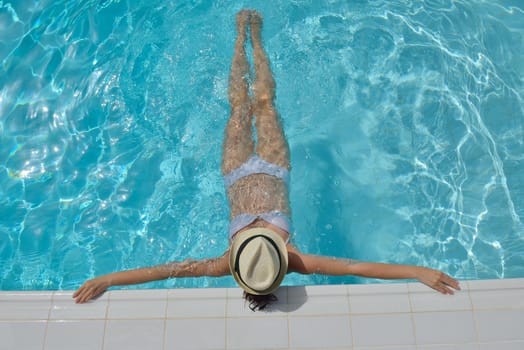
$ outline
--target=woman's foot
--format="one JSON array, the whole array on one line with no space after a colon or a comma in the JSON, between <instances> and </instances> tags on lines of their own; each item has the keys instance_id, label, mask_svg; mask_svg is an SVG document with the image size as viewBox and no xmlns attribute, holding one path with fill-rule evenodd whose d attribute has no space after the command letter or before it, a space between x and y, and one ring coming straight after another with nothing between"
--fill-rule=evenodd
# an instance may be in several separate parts
<instances>
[{"instance_id":1,"label":"woman's foot","mask_svg":"<svg viewBox=\"0 0 524 350\"><path fill-rule=\"evenodd\" d=\"M250 17L250 13L251 11L244 9L237 13L236 20L237 32L239 37L245 38L246 34L247 27Z\"/></svg>"},{"instance_id":2,"label":"woman's foot","mask_svg":"<svg viewBox=\"0 0 524 350\"><path fill-rule=\"evenodd\" d=\"M258 43L256 44L260 44L261 38L262 16L255 10L251 10L250 12L250 16L249 16L251 28L251 33L253 44Z\"/></svg>"}]
</instances>

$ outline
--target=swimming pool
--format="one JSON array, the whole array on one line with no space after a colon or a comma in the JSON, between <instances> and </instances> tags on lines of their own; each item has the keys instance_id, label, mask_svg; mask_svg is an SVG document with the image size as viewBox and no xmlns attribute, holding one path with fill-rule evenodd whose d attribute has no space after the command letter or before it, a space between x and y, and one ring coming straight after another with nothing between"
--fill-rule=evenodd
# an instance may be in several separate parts
<instances>
[{"instance_id":1,"label":"swimming pool","mask_svg":"<svg viewBox=\"0 0 524 350\"><path fill-rule=\"evenodd\" d=\"M439 268L462 279L524 277L524 119L523 115L524 7L516 1L425 1L412 3L380 1L293 1L251 1L245 5L259 9L265 19L264 38L277 84L277 101L291 148L292 166L291 195L296 245L304 251L367 260L417 264ZM234 33L234 16L243 2L209 1L168 2L155 0L130 2L108 1L0 1L0 273L2 290L74 289L87 278L109 272L192 257L199 258L221 254L227 247L228 208L219 169L222 134L228 115L227 88ZM233 286L233 278L171 280L138 287ZM361 279L290 275L284 280L286 285L367 282Z\"/></svg>"}]
</instances>

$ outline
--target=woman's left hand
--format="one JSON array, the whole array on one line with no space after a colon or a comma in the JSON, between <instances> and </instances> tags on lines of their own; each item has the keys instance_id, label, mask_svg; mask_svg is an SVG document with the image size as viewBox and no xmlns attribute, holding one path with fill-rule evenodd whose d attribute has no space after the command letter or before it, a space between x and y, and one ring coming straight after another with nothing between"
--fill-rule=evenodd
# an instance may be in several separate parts
<instances>
[{"instance_id":1,"label":"woman's left hand","mask_svg":"<svg viewBox=\"0 0 524 350\"><path fill-rule=\"evenodd\" d=\"M459 282L453 278L441 271L423 267L417 267L416 276L419 281L424 284L430 287L443 294L448 294L453 295L455 290L460 290Z\"/></svg>"}]
</instances>

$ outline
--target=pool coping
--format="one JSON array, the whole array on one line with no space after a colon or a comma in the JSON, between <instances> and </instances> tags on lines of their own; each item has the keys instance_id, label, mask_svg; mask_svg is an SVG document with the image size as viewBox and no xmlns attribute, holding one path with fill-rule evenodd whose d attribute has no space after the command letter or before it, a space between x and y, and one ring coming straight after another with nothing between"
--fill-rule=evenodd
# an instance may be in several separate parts
<instances>
[{"instance_id":1,"label":"pool coping","mask_svg":"<svg viewBox=\"0 0 524 350\"><path fill-rule=\"evenodd\" d=\"M508 350L524 348L524 333L520 329L524 321L524 279L461 281L462 290L453 296L442 295L419 283L401 283L346 285L295 286L280 288L277 293L278 301L266 312L252 312L244 302L240 288L112 290L106 293L95 301L80 306L72 301L72 291L0 292L0 337L4 340L0 349L59 349L64 348L87 349L259 349L440 349L470 349L485 350L494 348Z\"/></svg>"}]
</instances>

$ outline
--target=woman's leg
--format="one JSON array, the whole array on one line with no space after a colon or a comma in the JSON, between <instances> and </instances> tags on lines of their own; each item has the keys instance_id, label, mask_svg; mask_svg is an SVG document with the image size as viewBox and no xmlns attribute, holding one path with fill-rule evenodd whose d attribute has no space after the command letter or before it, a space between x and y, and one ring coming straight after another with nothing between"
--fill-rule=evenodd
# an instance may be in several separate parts
<instances>
[{"instance_id":1,"label":"woman's leg","mask_svg":"<svg viewBox=\"0 0 524 350\"><path fill-rule=\"evenodd\" d=\"M257 12L252 11L250 16L251 28L251 36L253 48L255 72L253 112L256 118L255 124L256 124L258 141L256 151L259 156L267 161L288 169L290 168L289 153L289 148L279 120L279 117L273 102L274 98L275 84L270 68L268 59L262 45L261 32L262 18Z\"/></svg>"},{"instance_id":2,"label":"woman's leg","mask_svg":"<svg viewBox=\"0 0 524 350\"><path fill-rule=\"evenodd\" d=\"M247 60L245 51L246 31L249 18L249 11L243 10L237 14L237 38L235 44L235 50L232 62L229 84L229 98L231 114L226 127L223 149L222 168L223 174L227 174L238 167L254 154L254 142L252 136L252 113L247 78L249 71L249 65Z\"/></svg>"}]
</instances>

